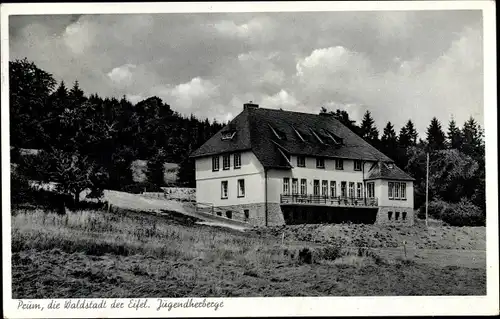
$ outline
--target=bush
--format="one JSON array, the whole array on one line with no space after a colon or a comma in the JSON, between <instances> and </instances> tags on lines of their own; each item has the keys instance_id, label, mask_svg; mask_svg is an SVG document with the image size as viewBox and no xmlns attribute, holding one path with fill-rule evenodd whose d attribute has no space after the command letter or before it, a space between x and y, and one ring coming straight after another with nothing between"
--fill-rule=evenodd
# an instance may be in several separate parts
<instances>
[{"instance_id":1,"label":"bush","mask_svg":"<svg viewBox=\"0 0 500 319\"><path fill-rule=\"evenodd\" d=\"M340 244L335 243L327 246L318 251L318 257L319 259L328 260L334 260L342 256L342 249Z\"/></svg>"},{"instance_id":2,"label":"bush","mask_svg":"<svg viewBox=\"0 0 500 319\"><path fill-rule=\"evenodd\" d=\"M311 264L312 262L312 253L310 249L308 248L304 248L300 250L298 256L298 261L301 263Z\"/></svg>"},{"instance_id":3,"label":"bush","mask_svg":"<svg viewBox=\"0 0 500 319\"><path fill-rule=\"evenodd\" d=\"M440 200L434 200L429 203L429 217L439 219L452 226L485 226L485 218L484 211L479 207L475 205L468 199L464 198L458 203L450 203ZM421 219L425 218L425 205L420 207L418 215Z\"/></svg>"},{"instance_id":4,"label":"bush","mask_svg":"<svg viewBox=\"0 0 500 319\"><path fill-rule=\"evenodd\" d=\"M448 209L452 208L450 204L440 199L436 199L428 203L428 213L429 217L432 217L436 219L442 219L443 212L447 209ZM418 215L419 219L425 219L425 212L426 208L425 203L419 208Z\"/></svg>"},{"instance_id":5,"label":"bush","mask_svg":"<svg viewBox=\"0 0 500 319\"><path fill-rule=\"evenodd\" d=\"M454 204L452 208L446 208L442 213L442 217L441 219L452 226L485 226L485 217L483 211L477 206L467 199L462 199L458 204Z\"/></svg>"}]
</instances>

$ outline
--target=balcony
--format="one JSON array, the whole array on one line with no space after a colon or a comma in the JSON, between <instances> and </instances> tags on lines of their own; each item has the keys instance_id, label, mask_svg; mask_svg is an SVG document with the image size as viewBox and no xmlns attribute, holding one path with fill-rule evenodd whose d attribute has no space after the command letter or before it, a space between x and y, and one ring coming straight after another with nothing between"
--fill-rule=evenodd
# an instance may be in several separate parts
<instances>
[{"instance_id":1,"label":"balcony","mask_svg":"<svg viewBox=\"0 0 500 319\"><path fill-rule=\"evenodd\" d=\"M283 205L315 205L328 206L351 207L370 207L374 208L378 206L378 202L377 198L344 197L336 197L317 195L312 195L292 194L294 195L280 194L280 203Z\"/></svg>"}]
</instances>

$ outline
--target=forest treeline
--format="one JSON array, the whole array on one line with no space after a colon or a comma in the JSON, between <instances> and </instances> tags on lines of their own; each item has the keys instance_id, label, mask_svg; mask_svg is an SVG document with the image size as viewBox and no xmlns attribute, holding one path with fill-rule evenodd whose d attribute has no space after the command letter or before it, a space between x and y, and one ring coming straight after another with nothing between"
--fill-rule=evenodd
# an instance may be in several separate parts
<instances>
[{"instance_id":1,"label":"forest treeline","mask_svg":"<svg viewBox=\"0 0 500 319\"><path fill-rule=\"evenodd\" d=\"M133 105L125 96L120 99L99 96L95 94L86 95L76 81L68 88L65 82L57 83L52 74L37 67L33 62L24 59L9 62L10 98L10 128L11 162L17 166L12 176L12 200L23 195L22 187L27 179L57 182L60 191L72 195L76 202L80 193L87 188L92 190L91 196L100 197L103 189L130 190L141 188L153 189L163 185L163 162L180 163L178 178L180 185L194 186L194 164L188 155L223 127L223 123L179 114L155 95ZM341 122L395 161L397 165L415 177L415 208L424 208L425 193L426 153L430 153L429 213L434 217L455 225L483 225L485 221L485 158L484 133L477 121L472 117L460 126L451 118L445 133L439 120L434 117L429 124L425 137L420 138L410 118L397 134L392 123L388 122L381 134L368 110L358 125L345 110L328 110L322 107L321 112L333 113ZM132 180L131 162L137 159L148 160L146 185L138 185ZM20 156L20 148L41 150L36 156Z\"/></svg>"},{"instance_id":2,"label":"forest treeline","mask_svg":"<svg viewBox=\"0 0 500 319\"><path fill-rule=\"evenodd\" d=\"M124 97L118 99L85 94L76 81L68 88L64 82L57 83L52 74L37 67L33 62L24 59L9 62L10 96L10 130L11 162L16 163L19 174L33 180L58 182L61 191L72 194L76 201L81 190L90 188L97 197L103 189L133 189L135 185L132 178L131 163L137 159L148 159L147 173L149 184L138 186L143 189L163 185L163 163L172 162L180 164L178 176L179 184L193 186L194 182L194 162L188 158L190 153L223 127L222 123L199 119L193 116L184 116L175 111L158 97L153 96L134 104ZM41 150L36 156L20 156L20 148Z\"/></svg>"}]
</instances>

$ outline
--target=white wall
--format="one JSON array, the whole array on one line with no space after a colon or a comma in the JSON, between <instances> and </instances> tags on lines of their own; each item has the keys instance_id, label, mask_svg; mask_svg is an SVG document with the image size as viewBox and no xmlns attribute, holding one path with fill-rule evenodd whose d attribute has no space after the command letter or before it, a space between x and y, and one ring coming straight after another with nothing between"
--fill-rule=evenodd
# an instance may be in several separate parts
<instances>
[{"instance_id":1,"label":"white wall","mask_svg":"<svg viewBox=\"0 0 500 319\"><path fill-rule=\"evenodd\" d=\"M414 196L413 181L396 181L380 180L376 180L375 188L376 196L378 199L378 206L385 206L406 207L413 208L414 200ZM406 200L401 200L389 199L388 194L388 182L402 182L406 183Z\"/></svg>"},{"instance_id":2,"label":"white wall","mask_svg":"<svg viewBox=\"0 0 500 319\"><path fill-rule=\"evenodd\" d=\"M223 166L222 155L219 155L219 171L212 171L212 156L207 157L197 158L195 162L196 172L196 201L202 203L209 203L215 206L221 206L253 203L264 202L264 169L254 154L250 151L241 152L241 168L237 169L234 168L233 156L231 153L231 165L229 170L223 170ZM245 179L245 196L238 198L237 187L237 180ZM222 199L221 197L221 181L228 181L228 199Z\"/></svg>"},{"instance_id":3,"label":"white wall","mask_svg":"<svg viewBox=\"0 0 500 319\"><path fill-rule=\"evenodd\" d=\"M313 180L320 180L320 192L322 180L329 180L328 191L330 191L330 181L336 181L337 196L340 196L341 181L347 181L346 187L347 193L349 188L349 182L363 183L363 170L359 171L354 171L354 160L344 159L343 170L335 170L335 159L325 159L325 169L316 168L316 157L306 157L306 167L297 167L297 156L291 156L291 162L294 167L292 170L279 170L273 169L268 172L268 201L272 203L279 203L281 194L283 189L283 177L290 177L290 193L291 191L291 179L295 178L299 179L298 189L300 194L300 179L307 179L307 194L313 194ZM365 176L373 163L364 163ZM356 183L354 189L356 197Z\"/></svg>"}]
</instances>

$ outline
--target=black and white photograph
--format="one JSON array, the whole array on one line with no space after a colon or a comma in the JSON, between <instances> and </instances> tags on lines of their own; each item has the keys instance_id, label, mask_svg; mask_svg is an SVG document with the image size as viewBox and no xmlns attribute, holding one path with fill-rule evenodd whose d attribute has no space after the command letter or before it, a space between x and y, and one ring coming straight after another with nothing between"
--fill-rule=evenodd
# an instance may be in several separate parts
<instances>
[{"instance_id":1,"label":"black and white photograph","mask_svg":"<svg viewBox=\"0 0 500 319\"><path fill-rule=\"evenodd\" d=\"M2 181L4 302L8 318L134 316L220 316L285 315L498 314L498 209L495 36L494 2L485 1L368 2L162 3L2 5Z\"/></svg>"}]
</instances>

